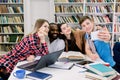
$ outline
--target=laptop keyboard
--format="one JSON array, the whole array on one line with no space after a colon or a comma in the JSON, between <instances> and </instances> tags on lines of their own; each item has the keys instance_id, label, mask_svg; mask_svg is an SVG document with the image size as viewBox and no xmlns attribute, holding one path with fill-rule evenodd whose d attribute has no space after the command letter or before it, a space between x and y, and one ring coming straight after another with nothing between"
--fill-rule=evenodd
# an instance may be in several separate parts
<instances>
[{"instance_id":1,"label":"laptop keyboard","mask_svg":"<svg viewBox=\"0 0 120 80\"><path fill-rule=\"evenodd\" d=\"M29 69L33 68L37 65L38 61L37 59L36 61L35 61L28 63L18 66L18 68L22 68Z\"/></svg>"},{"instance_id":2,"label":"laptop keyboard","mask_svg":"<svg viewBox=\"0 0 120 80\"><path fill-rule=\"evenodd\" d=\"M35 64L32 65L24 67L27 69L31 69L35 67L37 65Z\"/></svg>"}]
</instances>

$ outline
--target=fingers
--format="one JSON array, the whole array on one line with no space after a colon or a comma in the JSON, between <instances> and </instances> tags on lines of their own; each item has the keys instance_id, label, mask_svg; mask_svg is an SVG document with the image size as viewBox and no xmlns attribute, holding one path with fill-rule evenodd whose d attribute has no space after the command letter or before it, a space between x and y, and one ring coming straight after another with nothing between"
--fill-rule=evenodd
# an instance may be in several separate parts
<instances>
[{"instance_id":1,"label":"fingers","mask_svg":"<svg viewBox=\"0 0 120 80\"><path fill-rule=\"evenodd\" d=\"M31 61L29 62L34 61L35 57L34 55L30 55L27 59L27 61Z\"/></svg>"},{"instance_id":2,"label":"fingers","mask_svg":"<svg viewBox=\"0 0 120 80\"><path fill-rule=\"evenodd\" d=\"M108 31L107 27L103 27L102 30L104 31Z\"/></svg>"},{"instance_id":3,"label":"fingers","mask_svg":"<svg viewBox=\"0 0 120 80\"><path fill-rule=\"evenodd\" d=\"M38 31L37 33L40 39L41 43L44 43L45 41L45 33L41 32L43 31Z\"/></svg>"},{"instance_id":4,"label":"fingers","mask_svg":"<svg viewBox=\"0 0 120 80\"><path fill-rule=\"evenodd\" d=\"M90 56L92 60L97 60L95 59L99 58L98 54L91 54L91 56Z\"/></svg>"},{"instance_id":5,"label":"fingers","mask_svg":"<svg viewBox=\"0 0 120 80\"><path fill-rule=\"evenodd\" d=\"M106 41L109 41L111 36L110 35L108 32L104 31L100 32L99 31L98 36L99 38Z\"/></svg>"},{"instance_id":6,"label":"fingers","mask_svg":"<svg viewBox=\"0 0 120 80\"><path fill-rule=\"evenodd\" d=\"M48 33L44 30L41 29L38 31L41 35L42 33L45 37Z\"/></svg>"}]
</instances>

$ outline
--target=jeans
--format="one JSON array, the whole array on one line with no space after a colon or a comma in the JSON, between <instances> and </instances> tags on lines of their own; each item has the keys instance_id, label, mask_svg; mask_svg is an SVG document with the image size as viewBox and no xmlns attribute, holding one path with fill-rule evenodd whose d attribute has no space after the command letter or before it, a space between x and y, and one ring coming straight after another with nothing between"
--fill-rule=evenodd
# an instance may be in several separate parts
<instances>
[{"instance_id":1,"label":"jeans","mask_svg":"<svg viewBox=\"0 0 120 80\"><path fill-rule=\"evenodd\" d=\"M120 42L116 42L113 48L114 57L113 55L113 57L116 63L116 67L115 65L116 71L118 71L120 74Z\"/></svg>"}]
</instances>

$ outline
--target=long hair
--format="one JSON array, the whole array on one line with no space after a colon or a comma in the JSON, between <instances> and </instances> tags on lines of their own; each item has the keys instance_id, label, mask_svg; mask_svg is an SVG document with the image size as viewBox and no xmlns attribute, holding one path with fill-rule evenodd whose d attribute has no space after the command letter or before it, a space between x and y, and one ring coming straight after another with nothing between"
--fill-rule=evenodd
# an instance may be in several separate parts
<instances>
[{"instance_id":1,"label":"long hair","mask_svg":"<svg viewBox=\"0 0 120 80\"><path fill-rule=\"evenodd\" d=\"M46 22L49 24L49 22L47 20L43 19L37 19L35 23L35 25L33 31L28 35L36 33L42 25Z\"/></svg>"},{"instance_id":2,"label":"long hair","mask_svg":"<svg viewBox=\"0 0 120 80\"><path fill-rule=\"evenodd\" d=\"M59 38L64 40L65 42L65 47L66 45L65 50L66 51L68 51L68 44L66 36L64 34L60 34L59 37ZM76 41L72 30L70 35L71 41L71 45L74 47L76 43ZM57 24L59 32L62 32L61 27L63 24L67 24L65 23L60 23L62 24Z\"/></svg>"}]
</instances>

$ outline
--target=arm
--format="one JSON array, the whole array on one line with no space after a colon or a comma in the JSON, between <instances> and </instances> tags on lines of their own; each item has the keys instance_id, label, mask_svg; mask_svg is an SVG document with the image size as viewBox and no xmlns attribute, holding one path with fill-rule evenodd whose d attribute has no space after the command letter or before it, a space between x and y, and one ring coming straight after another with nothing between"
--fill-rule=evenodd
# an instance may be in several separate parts
<instances>
[{"instance_id":1,"label":"arm","mask_svg":"<svg viewBox=\"0 0 120 80\"><path fill-rule=\"evenodd\" d=\"M29 55L31 56L27 57L27 61L31 61L29 62L34 61L35 57L34 55Z\"/></svg>"},{"instance_id":2,"label":"arm","mask_svg":"<svg viewBox=\"0 0 120 80\"><path fill-rule=\"evenodd\" d=\"M86 42L85 45L85 51L87 56L91 58L90 59L95 60L100 57L99 56L99 55L94 53L93 54L89 46L88 42Z\"/></svg>"},{"instance_id":3,"label":"arm","mask_svg":"<svg viewBox=\"0 0 120 80\"><path fill-rule=\"evenodd\" d=\"M33 51L35 55L40 55L40 56L48 54L48 49L47 44L48 43L44 42L41 41L45 41L40 39L38 34L34 35L37 37L32 36L31 40L32 38L33 40L32 39L30 45L30 49L32 49L32 51Z\"/></svg>"}]
</instances>

